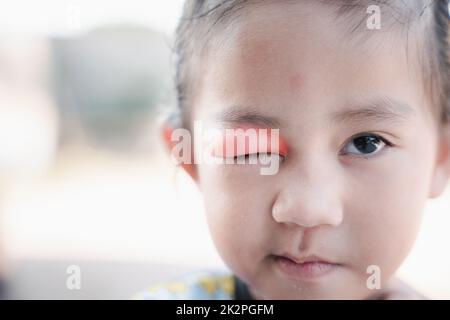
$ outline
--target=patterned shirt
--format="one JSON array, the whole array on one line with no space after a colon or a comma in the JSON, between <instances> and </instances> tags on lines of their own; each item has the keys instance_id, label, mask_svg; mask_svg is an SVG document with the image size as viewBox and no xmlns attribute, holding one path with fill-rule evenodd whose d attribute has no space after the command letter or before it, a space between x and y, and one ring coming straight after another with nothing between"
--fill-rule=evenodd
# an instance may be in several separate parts
<instances>
[{"instance_id":1,"label":"patterned shirt","mask_svg":"<svg viewBox=\"0 0 450 320\"><path fill-rule=\"evenodd\" d=\"M178 300L182 299L189 300L252 300L251 295L245 283L241 281L238 277L228 272L220 271L198 271L200 272L191 273L176 280L166 283L153 286L137 294L132 298L142 300Z\"/></svg>"}]
</instances>

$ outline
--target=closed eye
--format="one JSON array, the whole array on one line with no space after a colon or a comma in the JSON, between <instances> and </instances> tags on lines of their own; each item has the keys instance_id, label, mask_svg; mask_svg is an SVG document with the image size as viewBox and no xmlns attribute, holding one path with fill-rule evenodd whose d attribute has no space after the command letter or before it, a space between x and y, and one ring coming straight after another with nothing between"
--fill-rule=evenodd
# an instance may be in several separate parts
<instances>
[{"instance_id":1,"label":"closed eye","mask_svg":"<svg viewBox=\"0 0 450 320\"><path fill-rule=\"evenodd\" d=\"M264 152L259 152L255 153L241 155L237 155L233 157L237 164L243 164L250 163L250 164L259 162L266 163L270 161L279 160L280 162L285 160L285 156L278 153Z\"/></svg>"}]
</instances>

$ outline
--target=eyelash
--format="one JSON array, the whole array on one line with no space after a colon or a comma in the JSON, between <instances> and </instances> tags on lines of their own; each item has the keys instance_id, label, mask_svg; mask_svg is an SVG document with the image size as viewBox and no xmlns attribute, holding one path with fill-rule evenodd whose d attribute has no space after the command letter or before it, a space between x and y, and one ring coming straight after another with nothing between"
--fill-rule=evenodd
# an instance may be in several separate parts
<instances>
[{"instance_id":1,"label":"eyelash","mask_svg":"<svg viewBox=\"0 0 450 320\"><path fill-rule=\"evenodd\" d=\"M263 155L266 155L271 156L272 154L277 155L281 158L281 162L283 162L286 158L286 156L282 154L269 152L255 152L257 153L241 155L237 156L234 156L233 159L236 160L239 158L244 157L246 161L247 160L248 160L250 156L257 156L258 158Z\"/></svg>"},{"instance_id":2,"label":"eyelash","mask_svg":"<svg viewBox=\"0 0 450 320\"><path fill-rule=\"evenodd\" d=\"M348 155L359 158L364 158L362 159L368 160L374 157L384 149L384 148L388 147L393 147L394 145L387 139L378 134L377 134L367 132L361 133L360 133L350 138L349 140L350 141L345 144L344 148L350 143L351 143L355 140L362 137L369 137L377 139L385 145L376 151L368 154L357 154L349 152L345 153L339 153L342 155Z\"/></svg>"}]
</instances>

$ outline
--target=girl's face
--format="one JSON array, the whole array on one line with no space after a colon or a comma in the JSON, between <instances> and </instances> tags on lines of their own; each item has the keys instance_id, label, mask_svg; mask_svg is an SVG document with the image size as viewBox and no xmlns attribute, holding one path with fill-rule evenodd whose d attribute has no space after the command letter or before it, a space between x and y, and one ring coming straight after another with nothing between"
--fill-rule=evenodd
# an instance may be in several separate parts
<instances>
[{"instance_id":1,"label":"girl's face","mask_svg":"<svg viewBox=\"0 0 450 320\"><path fill-rule=\"evenodd\" d=\"M410 251L417 234L425 201L429 197L437 197L444 189L447 177L446 164L446 145L441 137L424 92L416 56L407 58L404 40L392 32L369 30L352 36L342 23L337 24L330 7L303 3L296 5L272 4L249 9L244 19L236 21L225 36L223 45L210 49L193 105L192 118L218 127L261 126L276 128L288 146L288 155L280 160L278 174L261 176L258 164L229 165L197 164L195 177L203 194L208 222L215 245L227 265L250 286L252 293L258 298L286 299L343 298L365 298L378 292L367 288L368 270L379 270L382 289ZM409 55L414 49L411 42Z\"/></svg>"}]
</instances>

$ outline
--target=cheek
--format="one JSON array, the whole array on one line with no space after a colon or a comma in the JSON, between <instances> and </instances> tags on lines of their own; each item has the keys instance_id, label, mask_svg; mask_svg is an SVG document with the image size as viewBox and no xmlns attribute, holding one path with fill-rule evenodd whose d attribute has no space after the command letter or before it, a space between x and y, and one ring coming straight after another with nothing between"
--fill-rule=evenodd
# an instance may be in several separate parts
<instances>
[{"instance_id":1,"label":"cheek","mask_svg":"<svg viewBox=\"0 0 450 320\"><path fill-rule=\"evenodd\" d=\"M264 183L258 180L262 177L256 174L252 178L236 175L233 170L238 170L236 165L199 165L199 171L200 185L203 195L207 220L211 236L218 251L225 262L238 272L243 269L248 271L256 265L255 261L262 258L270 251L271 225L271 202L273 190L270 183Z\"/></svg>"},{"instance_id":2,"label":"cheek","mask_svg":"<svg viewBox=\"0 0 450 320\"><path fill-rule=\"evenodd\" d=\"M390 275L400 266L412 248L418 232L424 207L427 197L432 165L432 150L416 148L398 150L378 161L376 170L366 171L371 173L356 175L348 191L352 198L346 201L352 206L346 209L348 224L351 229L350 233L353 243L358 243L358 247L355 251L355 260L363 273L369 265L374 264L379 266L386 279Z\"/></svg>"}]
</instances>

